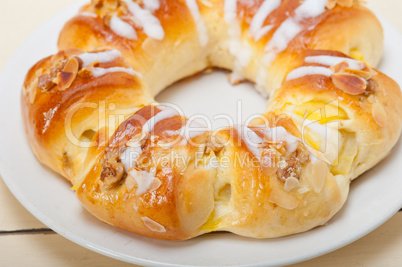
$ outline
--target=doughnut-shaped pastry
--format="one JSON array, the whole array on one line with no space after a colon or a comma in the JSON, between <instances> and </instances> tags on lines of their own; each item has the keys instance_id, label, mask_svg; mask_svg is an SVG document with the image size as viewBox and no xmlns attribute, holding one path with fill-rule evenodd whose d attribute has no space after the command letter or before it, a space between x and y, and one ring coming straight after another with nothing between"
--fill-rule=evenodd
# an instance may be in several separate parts
<instances>
[{"instance_id":1,"label":"doughnut-shaped pastry","mask_svg":"<svg viewBox=\"0 0 402 267\"><path fill-rule=\"evenodd\" d=\"M93 51L106 48L119 50L132 67L143 75L145 81L154 96L175 81L191 75L211 66L234 70L230 80L235 83L244 79L255 81L258 90L265 95L280 87L286 72L294 67L293 62L300 52L310 49L339 51L360 60L364 60L372 66L376 66L382 54L383 46L382 28L374 14L355 0L304 0L254 0L250 1L236 0L183 0L179 1L159 0L140 1L126 0L94 0L91 5L84 6L81 13L67 22L60 34L58 46L62 50L73 47L88 51Z\"/></svg>"},{"instance_id":2,"label":"doughnut-shaped pastry","mask_svg":"<svg viewBox=\"0 0 402 267\"><path fill-rule=\"evenodd\" d=\"M69 180L85 208L101 220L117 227L149 237L171 240L183 240L214 231L228 231L253 238L271 238L302 232L324 224L341 208L347 198L350 181L373 166L386 156L399 138L402 122L402 95L399 87L394 81L371 66L379 61L382 48L382 29L374 15L355 1L294 0L270 1L156 1L95 1L83 8L81 13L66 24L60 36L59 47L64 50L37 63L27 74L22 93L22 112L30 144L39 160ZM170 84L184 77L214 66L233 70L232 81L247 79L255 82L262 91L271 95L266 112L248 125L236 125L217 131L212 131L187 118L177 110L154 102L153 96Z\"/></svg>"}]
</instances>

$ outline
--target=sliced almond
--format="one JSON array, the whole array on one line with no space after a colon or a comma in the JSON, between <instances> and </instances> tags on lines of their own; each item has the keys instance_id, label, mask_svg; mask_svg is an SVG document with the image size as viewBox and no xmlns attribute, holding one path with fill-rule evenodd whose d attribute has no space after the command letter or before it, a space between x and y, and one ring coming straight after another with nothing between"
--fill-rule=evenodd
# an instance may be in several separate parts
<instances>
[{"instance_id":1,"label":"sliced almond","mask_svg":"<svg viewBox=\"0 0 402 267\"><path fill-rule=\"evenodd\" d=\"M345 68L343 71L347 73L355 75L360 77L366 80L372 79L371 78L373 75L374 74L370 71L357 70L353 69Z\"/></svg>"},{"instance_id":2,"label":"sliced almond","mask_svg":"<svg viewBox=\"0 0 402 267\"><path fill-rule=\"evenodd\" d=\"M337 2L340 6L345 7L351 7L353 4L354 0L337 0Z\"/></svg>"},{"instance_id":3,"label":"sliced almond","mask_svg":"<svg viewBox=\"0 0 402 267\"><path fill-rule=\"evenodd\" d=\"M99 63L98 59L89 65L82 69L78 72L78 76L82 78L88 78L93 77L93 68L97 66ZM82 66L82 65L83 64L79 65Z\"/></svg>"},{"instance_id":4,"label":"sliced almond","mask_svg":"<svg viewBox=\"0 0 402 267\"><path fill-rule=\"evenodd\" d=\"M157 190L162 184L163 183L159 180L161 179L155 178L154 181L151 186L148 192L151 192Z\"/></svg>"},{"instance_id":5,"label":"sliced almond","mask_svg":"<svg viewBox=\"0 0 402 267\"><path fill-rule=\"evenodd\" d=\"M147 217L141 217L141 218L144 223L144 225L152 231L157 232L166 232L166 230L162 225Z\"/></svg>"},{"instance_id":6,"label":"sliced almond","mask_svg":"<svg viewBox=\"0 0 402 267\"><path fill-rule=\"evenodd\" d=\"M374 103L372 106L372 115L374 120L380 127L384 127L386 124L387 120L387 116L383 106L379 103Z\"/></svg>"},{"instance_id":7,"label":"sliced almond","mask_svg":"<svg viewBox=\"0 0 402 267\"><path fill-rule=\"evenodd\" d=\"M298 179L294 177L290 177L286 179L284 186L284 190L288 192L292 191L292 190L300 187L301 185Z\"/></svg>"},{"instance_id":8,"label":"sliced almond","mask_svg":"<svg viewBox=\"0 0 402 267\"><path fill-rule=\"evenodd\" d=\"M276 154L273 152L268 150L264 150L262 154L260 163L261 167L261 170L265 175L270 176L277 172L277 161Z\"/></svg>"},{"instance_id":9,"label":"sliced almond","mask_svg":"<svg viewBox=\"0 0 402 267\"><path fill-rule=\"evenodd\" d=\"M322 191L328 172L328 168L327 163L324 162L320 160L317 160L313 163L311 163L306 167L311 169L306 173L310 173L310 182L313 188L313 189L316 193L320 193Z\"/></svg>"},{"instance_id":10,"label":"sliced almond","mask_svg":"<svg viewBox=\"0 0 402 267\"><path fill-rule=\"evenodd\" d=\"M335 7L336 6L337 0L328 0L326 6L328 9L331 9Z\"/></svg>"},{"instance_id":11,"label":"sliced almond","mask_svg":"<svg viewBox=\"0 0 402 267\"><path fill-rule=\"evenodd\" d=\"M34 103L38 90L38 78L36 78L29 86L27 89L27 93L29 94L29 99L31 104Z\"/></svg>"},{"instance_id":12,"label":"sliced almond","mask_svg":"<svg viewBox=\"0 0 402 267\"><path fill-rule=\"evenodd\" d=\"M336 73L331 75L332 80L335 86L346 93L352 95L358 95L364 93L367 87L367 81L362 78L356 75L345 73Z\"/></svg>"},{"instance_id":13,"label":"sliced almond","mask_svg":"<svg viewBox=\"0 0 402 267\"><path fill-rule=\"evenodd\" d=\"M75 76L78 72L79 66L80 65L78 59L75 57L73 57L69 59L63 69L63 72L69 72L74 74L75 72Z\"/></svg>"},{"instance_id":14,"label":"sliced almond","mask_svg":"<svg viewBox=\"0 0 402 267\"><path fill-rule=\"evenodd\" d=\"M56 80L58 87L60 91L63 91L69 88L75 79L78 73L79 65L77 58L73 57L67 61L67 62L64 67L62 72L57 75L57 80Z\"/></svg>"},{"instance_id":15,"label":"sliced almond","mask_svg":"<svg viewBox=\"0 0 402 267\"><path fill-rule=\"evenodd\" d=\"M78 76L82 78L89 78L93 77L93 71L92 73L91 68L87 68L89 67L82 69L78 72Z\"/></svg>"},{"instance_id":16,"label":"sliced almond","mask_svg":"<svg viewBox=\"0 0 402 267\"><path fill-rule=\"evenodd\" d=\"M69 72L62 72L57 76L59 77L58 88L61 91L63 91L69 88L75 79L75 75L73 73Z\"/></svg>"},{"instance_id":17,"label":"sliced almond","mask_svg":"<svg viewBox=\"0 0 402 267\"><path fill-rule=\"evenodd\" d=\"M349 64L345 61L343 61L337 64L337 65L329 67L336 73L338 73L343 72L343 70L349 67Z\"/></svg>"},{"instance_id":18,"label":"sliced almond","mask_svg":"<svg viewBox=\"0 0 402 267\"><path fill-rule=\"evenodd\" d=\"M127 192L130 192L135 186L137 184L135 180L132 176L128 174L125 180L125 184L126 186Z\"/></svg>"},{"instance_id":19,"label":"sliced almond","mask_svg":"<svg viewBox=\"0 0 402 267\"><path fill-rule=\"evenodd\" d=\"M304 194L310 191L309 188L305 187L302 187L300 188L296 191L300 194Z\"/></svg>"},{"instance_id":20,"label":"sliced almond","mask_svg":"<svg viewBox=\"0 0 402 267\"><path fill-rule=\"evenodd\" d=\"M274 187L271 191L268 201L277 205L285 209L292 210L296 208L299 204L300 201L297 198L290 194L278 188Z\"/></svg>"},{"instance_id":21,"label":"sliced almond","mask_svg":"<svg viewBox=\"0 0 402 267\"><path fill-rule=\"evenodd\" d=\"M54 55L51 59L52 63L57 63L65 59L66 56L65 55L64 51L59 51L58 53Z\"/></svg>"}]
</instances>

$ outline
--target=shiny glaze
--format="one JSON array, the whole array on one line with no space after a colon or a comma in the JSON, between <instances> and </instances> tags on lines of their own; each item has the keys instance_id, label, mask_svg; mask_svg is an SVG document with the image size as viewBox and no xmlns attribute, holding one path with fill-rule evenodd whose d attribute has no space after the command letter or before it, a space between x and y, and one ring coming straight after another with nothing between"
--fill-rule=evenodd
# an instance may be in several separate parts
<instances>
[{"instance_id":1,"label":"shiny glaze","mask_svg":"<svg viewBox=\"0 0 402 267\"><path fill-rule=\"evenodd\" d=\"M64 147L69 141L66 135L65 130L66 117L71 112L76 104L83 103L89 107L76 111L72 119L72 130L74 134L82 134L76 132L74 126L77 121L92 117L96 119L102 104L118 103L117 108L121 108L132 107L133 99L138 99L133 102L145 100L144 95L144 89L141 82L137 76L133 76L124 72L113 72L96 78L92 77L85 78L77 76L72 85L66 90L62 91L58 90L57 86L46 92L42 92L38 88L36 97L33 103L30 102L29 95L22 93L21 99L22 103L22 112L25 124L25 128L31 141L35 153L41 153L46 154L48 158L55 158L62 162L61 154ZM38 70L43 69L45 73L53 65L51 56L40 61L30 69L24 82L24 88L28 88L37 77L35 74ZM110 62L100 63L98 67L107 68L118 66L123 67L129 67L124 59L120 57ZM56 162L51 167L59 171L64 172L58 168ZM105 112L111 112L107 107ZM52 149L57 144L58 149ZM81 136L74 136L78 139ZM96 127L100 128L100 124Z\"/></svg>"}]
</instances>

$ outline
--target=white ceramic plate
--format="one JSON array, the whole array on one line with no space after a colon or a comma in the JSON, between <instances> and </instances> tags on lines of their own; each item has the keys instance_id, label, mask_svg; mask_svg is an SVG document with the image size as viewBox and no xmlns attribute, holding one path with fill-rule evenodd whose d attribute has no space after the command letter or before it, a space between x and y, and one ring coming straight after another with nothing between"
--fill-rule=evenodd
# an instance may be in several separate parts
<instances>
[{"instance_id":1,"label":"white ceramic plate","mask_svg":"<svg viewBox=\"0 0 402 267\"><path fill-rule=\"evenodd\" d=\"M0 78L0 172L7 185L20 202L38 219L61 235L82 246L100 253L120 260L143 265L175 265L214 265L227 266L242 265L265 266L290 264L312 258L337 249L350 243L370 232L391 217L402 205L402 181L401 176L402 148L399 142L388 158L352 184L349 199L344 207L327 225L302 234L270 240L257 240L244 238L228 233L208 234L185 242L173 242L154 240L123 231L100 222L84 210L70 189L70 185L61 177L41 165L33 155L26 140L20 113L20 89L27 70L39 59L55 52L58 33L65 21L75 14L82 2L62 12L40 28L24 43L6 66ZM237 114L236 107L238 99L243 99L242 103L244 115L262 112L266 102L246 84L232 88L226 81L225 74L218 72L182 82L160 95L157 99L179 104L187 114L206 113L211 119L214 114L223 112L230 115L236 120ZM401 76L398 72L402 69L402 37L391 25L383 21L385 32L385 53L380 69L402 84ZM217 98L209 99L207 92L214 92ZM213 127L222 126L224 122L213 123ZM218 107L214 103L222 103Z\"/></svg>"}]
</instances>

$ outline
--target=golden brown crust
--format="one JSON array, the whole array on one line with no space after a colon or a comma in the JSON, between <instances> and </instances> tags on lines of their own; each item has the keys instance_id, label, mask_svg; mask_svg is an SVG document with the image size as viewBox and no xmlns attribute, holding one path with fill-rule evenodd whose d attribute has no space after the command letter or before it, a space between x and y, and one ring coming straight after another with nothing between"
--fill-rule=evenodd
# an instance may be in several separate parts
<instances>
[{"instance_id":1,"label":"golden brown crust","mask_svg":"<svg viewBox=\"0 0 402 267\"><path fill-rule=\"evenodd\" d=\"M165 38L161 41L146 36L141 28L135 27L138 34L138 39L134 41L120 37L105 25L103 18L116 12L108 9L86 6L83 11L94 13L99 17L95 18L79 14L66 23L60 34L58 45L60 50L77 47L89 52L100 48L115 48L121 51L132 67L144 75L144 81L155 95L168 85L177 80L198 72L211 65L224 68L234 69L236 57L227 52L232 41L229 32L235 30L235 25L225 22L224 0L213 0L207 5L201 1L197 1L206 26L209 37L209 43L203 47L198 42L197 25L192 24L193 19L184 1L160 1L161 7L154 14L161 24L165 32ZM361 4L356 3L351 7L346 8L339 5L314 18L300 21L302 31L292 39L284 52L280 53L267 72L264 60L264 48L277 30L287 18L291 17L302 2L298 0L287 0L281 1L281 5L266 18L264 25L272 25L272 29L256 42L250 36L249 30L251 21L263 1L258 0L250 2L238 1L237 16L241 29L240 35L246 45L234 54L242 54L242 50L250 50L250 54L255 60L248 62L240 74L249 80L256 81L258 86L268 93L279 87L285 74L282 66L286 65L292 68L292 63L301 51L308 49L319 49L340 51L348 55L358 55L374 67L378 64L383 46L382 28L375 15ZM178 63L168 69L153 64L157 61L174 62ZM124 16L131 16L126 10ZM178 68L186 64L187 68ZM194 48L199 52L194 54ZM263 68L264 75L261 74Z\"/></svg>"},{"instance_id":2,"label":"golden brown crust","mask_svg":"<svg viewBox=\"0 0 402 267\"><path fill-rule=\"evenodd\" d=\"M402 102L400 88L393 80L371 67L378 63L382 50L382 29L374 15L357 1L329 1L323 14L295 21L301 29L288 43L284 51L265 51L284 22L295 16L296 11L304 2L297 0L286 0L264 20L263 26L272 26L271 30L257 38L250 31L251 23L264 1L238 1L233 22L222 0L197 1L201 20L194 21L194 11L188 8L185 1L161 0L159 8L151 12L163 30L163 38L150 37L139 21L130 13L124 1L104 0L84 6L79 14L67 23L60 34L58 55L41 60L27 74L22 95L22 113L29 141L39 160L70 180L85 208L100 219L117 227L149 237L172 240L182 240L213 231L230 231L240 235L258 238L276 237L305 231L327 222L343 205L347 197L350 181L379 162L392 148L401 133ZM198 134L185 136L190 121L181 114L153 103L152 96L173 82L202 70L208 67L222 67L232 70L240 77L256 82L264 91L272 94L266 113L248 126L235 125L218 131L202 131ZM137 39L131 39L117 34L111 27L112 16L117 16L136 32ZM83 50L92 53L108 53L100 60L84 60ZM324 64L307 58L325 56ZM265 60L270 52L272 63ZM117 52L109 49L119 49L123 57ZM143 1L136 1L142 9Z\"/></svg>"},{"instance_id":3,"label":"golden brown crust","mask_svg":"<svg viewBox=\"0 0 402 267\"><path fill-rule=\"evenodd\" d=\"M55 84L49 90L41 90L36 82L40 77L49 73L61 62L66 62L75 56L56 55L42 60L32 67L28 73L25 80L21 99L22 103L22 112L28 137L35 153L44 163L57 172L65 176L74 184L76 178L80 176L81 161L85 159L86 148L92 140L84 140L88 145L80 146L83 136L87 130L96 133L103 127L112 125L105 125L109 115L117 114L122 115L122 110L126 112L125 116L129 115L131 111L137 109L143 105L151 102L151 98L147 94L141 81L138 77L122 72L109 73L100 77L82 76L78 74L69 88L62 90ZM124 67L129 67L121 57L109 62L96 64L97 68Z\"/></svg>"},{"instance_id":4,"label":"golden brown crust","mask_svg":"<svg viewBox=\"0 0 402 267\"><path fill-rule=\"evenodd\" d=\"M186 239L198 234L198 229L208 218L213 207L212 186L210 171L194 168L194 158L197 148L190 144L175 144L173 148L165 149L158 144L159 140L169 141L166 131L177 131L183 126L184 118L177 116L156 123L150 133L143 139L141 156L137 161L136 170L149 172L151 168L155 169L154 173L155 179L160 181L157 186L142 194L138 192L139 184L130 186L130 173L123 177L111 190L104 188L104 182L101 178L101 173L105 168L104 159L111 156L106 153L122 155L127 148L127 143L140 133L146 121L161 112L159 108L152 106L146 106L138 111L124 122L115 133L106 149L100 156L94 166L78 189L77 195L86 208L102 220L121 228L137 233L151 237L163 239L179 240ZM149 221L159 223L161 229L155 230L148 226ZM201 136L197 139L198 144L205 143L205 137ZM186 159L186 165L182 165L181 159ZM199 207L207 205L205 212ZM177 152L177 155L171 155L172 151ZM182 157L177 156L182 153Z\"/></svg>"}]
</instances>

